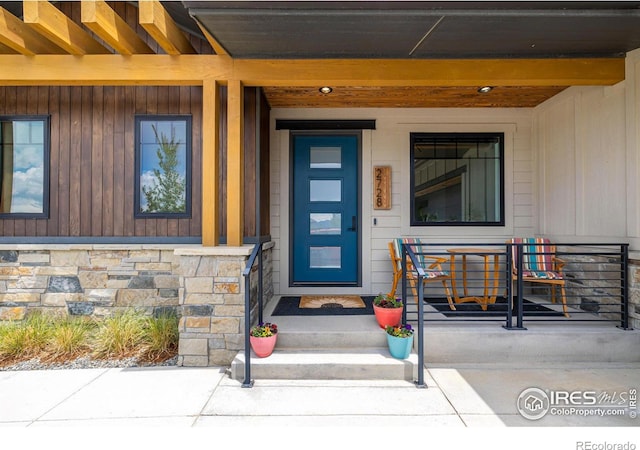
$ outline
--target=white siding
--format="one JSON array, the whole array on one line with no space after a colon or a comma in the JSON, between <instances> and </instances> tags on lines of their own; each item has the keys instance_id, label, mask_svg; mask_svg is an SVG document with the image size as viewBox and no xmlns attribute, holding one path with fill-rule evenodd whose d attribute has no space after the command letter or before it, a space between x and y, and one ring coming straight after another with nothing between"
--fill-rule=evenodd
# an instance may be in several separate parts
<instances>
[{"instance_id":1,"label":"white siding","mask_svg":"<svg viewBox=\"0 0 640 450\"><path fill-rule=\"evenodd\" d=\"M626 132L627 203L627 225L628 235L632 244L632 249L640 250L640 209L639 205L640 199L640 48L628 54L626 61Z\"/></svg>"},{"instance_id":2,"label":"white siding","mask_svg":"<svg viewBox=\"0 0 640 450\"><path fill-rule=\"evenodd\" d=\"M271 169L272 173L272 237L275 242L274 261L274 293L279 294L314 293L314 288L289 288L289 132L275 130L275 119L376 119L376 129L363 132L362 149L362 222L363 226L362 245L363 287L350 289L338 288L332 292L370 294L389 291L391 281L391 268L387 244L393 238L404 236L425 238L433 242L502 242L513 235L532 235L537 221L533 200L536 187L531 142L532 109L456 109L272 109ZM504 132L505 139L505 227L411 227L409 202L410 132ZM373 166L388 165L392 167L392 208L388 210L373 210L372 187ZM331 292L326 287L321 292Z\"/></svg>"},{"instance_id":3,"label":"white siding","mask_svg":"<svg viewBox=\"0 0 640 450\"><path fill-rule=\"evenodd\" d=\"M637 99L634 107L629 107L628 103L634 103L627 86L638 83L637 75L629 75L626 81L610 87L573 87L537 107L534 112L536 150L539 160L540 233L564 242L571 241L628 241L639 235L637 227L637 183L633 180L638 172L637 147L632 145L627 134L638 134L638 121L628 121L626 115L637 111Z\"/></svg>"},{"instance_id":4,"label":"white siding","mask_svg":"<svg viewBox=\"0 0 640 450\"><path fill-rule=\"evenodd\" d=\"M350 289L336 289L332 292L370 294L388 291L392 279L387 244L392 238L405 236L418 237L434 242L501 242L512 236L544 235L561 242L630 242L633 257L640 254L640 219L640 49L628 54L626 64L626 80L612 87L572 87L533 109L273 109L272 114L271 167L272 173L272 236L275 242L274 261L274 289L276 294L313 293L314 289L295 289L288 286L289 260L289 132L275 130L275 119L376 119L376 129L363 132L362 151L362 253L363 287ZM410 132L505 132L505 227L410 227L409 140ZM372 210L372 168L377 165L389 165L392 169L392 208L388 210Z\"/></svg>"}]
</instances>

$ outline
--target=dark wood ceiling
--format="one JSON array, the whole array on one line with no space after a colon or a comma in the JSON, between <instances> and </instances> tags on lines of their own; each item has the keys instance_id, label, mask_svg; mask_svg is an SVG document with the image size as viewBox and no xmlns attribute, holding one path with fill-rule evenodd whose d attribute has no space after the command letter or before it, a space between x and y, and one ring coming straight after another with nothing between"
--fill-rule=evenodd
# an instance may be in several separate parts
<instances>
[{"instance_id":1,"label":"dark wood ceiling","mask_svg":"<svg viewBox=\"0 0 640 450\"><path fill-rule=\"evenodd\" d=\"M565 89L560 86L495 86L490 93L479 93L476 87L343 87L337 86L328 94L322 94L317 88L299 87L264 87L265 94L271 106L284 108L297 107L328 108L369 107L395 108L401 107L534 107Z\"/></svg>"}]
</instances>

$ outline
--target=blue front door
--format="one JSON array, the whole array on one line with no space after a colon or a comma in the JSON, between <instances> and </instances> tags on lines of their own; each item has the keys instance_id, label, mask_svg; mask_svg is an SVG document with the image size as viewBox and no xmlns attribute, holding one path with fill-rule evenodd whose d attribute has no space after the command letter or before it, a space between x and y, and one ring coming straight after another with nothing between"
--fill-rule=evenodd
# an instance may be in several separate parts
<instances>
[{"instance_id":1,"label":"blue front door","mask_svg":"<svg viewBox=\"0 0 640 450\"><path fill-rule=\"evenodd\" d=\"M346 135L294 135L292 154L293 179L292 186L291 285L359 285L359 197L358 159L359 149L359 135Z\"/></svg>"}]
</instances>

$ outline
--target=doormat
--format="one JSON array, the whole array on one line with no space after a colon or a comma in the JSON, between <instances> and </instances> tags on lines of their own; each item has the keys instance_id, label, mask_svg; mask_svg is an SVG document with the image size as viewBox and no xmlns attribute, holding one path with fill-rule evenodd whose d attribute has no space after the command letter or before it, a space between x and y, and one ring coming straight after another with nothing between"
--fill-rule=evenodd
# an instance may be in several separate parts
<instances>
[{"instance_id":1,"label":"doormat","mask_svg":"<svg viewBox=\"0 0 640 450\"><path fill-rule=\"evenodd\" d=\"M433 307L447 317L506 317L507 311L507 302L505 297L497 297L495 304L489 304L486 311L482 310L480 304L473 302L455 304L456 310L451 310L446 298L425 298L425 303ZM523 298L524 316L565 316L562 312L553 310L542 305ZM515 317L516 313L514 308L513 313Z\"/></svg>"},{"instance_id":2,"label":"doormat","mask_svg":"<svg viewBox=\"0 0 640 450\"><path fill-rule=\"evenodd\" d=\"M329 306L321 307L301 307L300 304L302 299L298 296L282 296L271 315L274 316L321 316L344 315L373 315L373 302L374 296L359 296L364 306L362 307L345 307L342 305L339 306L334 302L323 303ZM351 296L326 296L327 298L346 297L353 297Z\"/></svg>"},{"instance_id":3,"label":"doormat","mask_svg":"<svg viewBox=\"0 0 640 450\"><path fill-rule=\"evenodd\" d=\"M306 295L301 297L299 305L300 308L365 308L365 304L360 296L354 295L337 296L323 295Z\"/></svg>"}]
</instances>

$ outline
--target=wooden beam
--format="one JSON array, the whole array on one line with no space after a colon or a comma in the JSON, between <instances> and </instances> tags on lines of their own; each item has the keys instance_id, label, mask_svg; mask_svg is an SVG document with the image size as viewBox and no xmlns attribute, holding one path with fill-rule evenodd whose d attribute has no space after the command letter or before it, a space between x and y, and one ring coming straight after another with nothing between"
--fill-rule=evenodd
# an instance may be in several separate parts
<instances>
[{"instance_id":1,"label":"wooden beam","mask_svg":"<svg viewBox=\"0 0 640 450\"><path fill-rule=\"evenodd\" d=\"M38 54L60 54L65 52L62 49L46 39L42 39L41 35L5 9L0 6L0 42L21 55L32 56Z\"/></svg>"},{"instance_id":2,"label":"wooden beam","mask_svg":"<svg viewBox=\"0 0 640 450\"><path fill-rule=\"evenodd\" d=\"M83 23L102 39L119 53L123 55L146 54L154 53L151 49L125 21L105 2L101 0L82 0L81 5L81 19Z\"/></svg>"},{"instance_id":3,"label":"wooden beam","mask_svg":"<svg viewBox=\"0 0 640 450\"><path fill-rule=\"evenodd\" d=\"M0 42L0 54L17 54L18 52L13 49L12 48L5 45Z\"/></svg>"},{"instance_id":4,"label":"wooden beam","mask_svg":"<svg viewBox=\"0 0 640 450\"><path fill-rule=\"evenodd\" d=\"M114 55L86 55L81 58L69 55L64 56L60 55L54 56L39 55L28 58L21 55L0 55L0 85L175 85L202 85L204 79L226 80L230 77L232 68L230 58L213 55L183 55L179 56L161 55L134 55L130 56Z\"/></svg>"},{"instance_id":5,"label":"wooden beam","mask_svg":"<svg viewBox=\"0 0 640 450\"><path fill-rule=\"evenodd\" d=\"M97 54L107 54L111 52L103 46L81 27L73 21L48 1L34 0L25 0L23 3L23 10L24 22L28 24L42 35L67 52L74 55Z\"/></svg>"},{"instance_id":6,"label":"wooden beam","mask_svg":"<svg viewBox=\"0 0 640 450\"><path fill-rule=\"evenodd\" d=\"M64 85L122 85L131 84L202 85L203 79L215 79L222 83L230 79L242 79L245 86L308 86L317 87L326 85L341 86L480 86L484 85L507 86L544 86L611 85L624 80L625 58L532 60L313 60L239 60L217 55L134 55L127 57L119 55L87 55L80 58L69 55L40 55L29 58L19 55L0 55L0 84L31 85L59 84Z\"/></svg>"},{"instance_id":7,"label":"wooden beam","mask_svg":"<svg viewBox=\"0 0 640 450\"><path fill-rule=\"evenodd\" d=\"M481 86L488 85L511 86L559 86L582 85L611 85L625 79L624 58L584 58L576 59L495 59L443 60L334 60L234 60L234 78L242 79L245 85L262 86L448 86Z\"/></svg>"},{"instance_id":8,"label":"wooden beam","mask_svg":"<svg viewBox=\"0 0 640 450\"><path fill-rule=\"evenodd\" d=\"M219 110L219 95L218 85L215 80L206 80L203 84L202 102L203 108L202 127L204 131L202 139L202 246L217 246L219 242L219 228L220 212L218 194L219 172L219 121L220 117Z\"/></svg>"},{"instance_id":9,"label":"wooden beam","mask_svg":"<svg viewBox=\"0 0 640 450\"><path fill-rule=\"evenodd\" d=\"M211 35L208 31L200 22L197 18L194 18L199 27L206 39L212 47L217 55L229 55L229 53L216 38Z\"/></svg>"},{"instance_id":10,"label":"wooden beam","mask_svg":"<svg viewBox=\"0 0 640 450\"><path fill-rule=\"evenodd\" d=\"M244 110L243 85L240 80L230 80L227 85L227 119L228 123L227 142L227 246L242 246L244 234L244 224L243 220L244 212L244 149L243 145L244 137Z\"/></svg>"},{"instance_id":11,"label":"wooden beam","mask_svg":"<svg viewBox=\"0 0 640 450\"><path fill-rule=\"evenodd\" d=\"M167 54L173 55L186 54L196 54L195 50L187 38L164 8L160 2L156 0L142 0L138 2L139 18L140 25L151 35Z\"/></svg>"}]
</instances>

